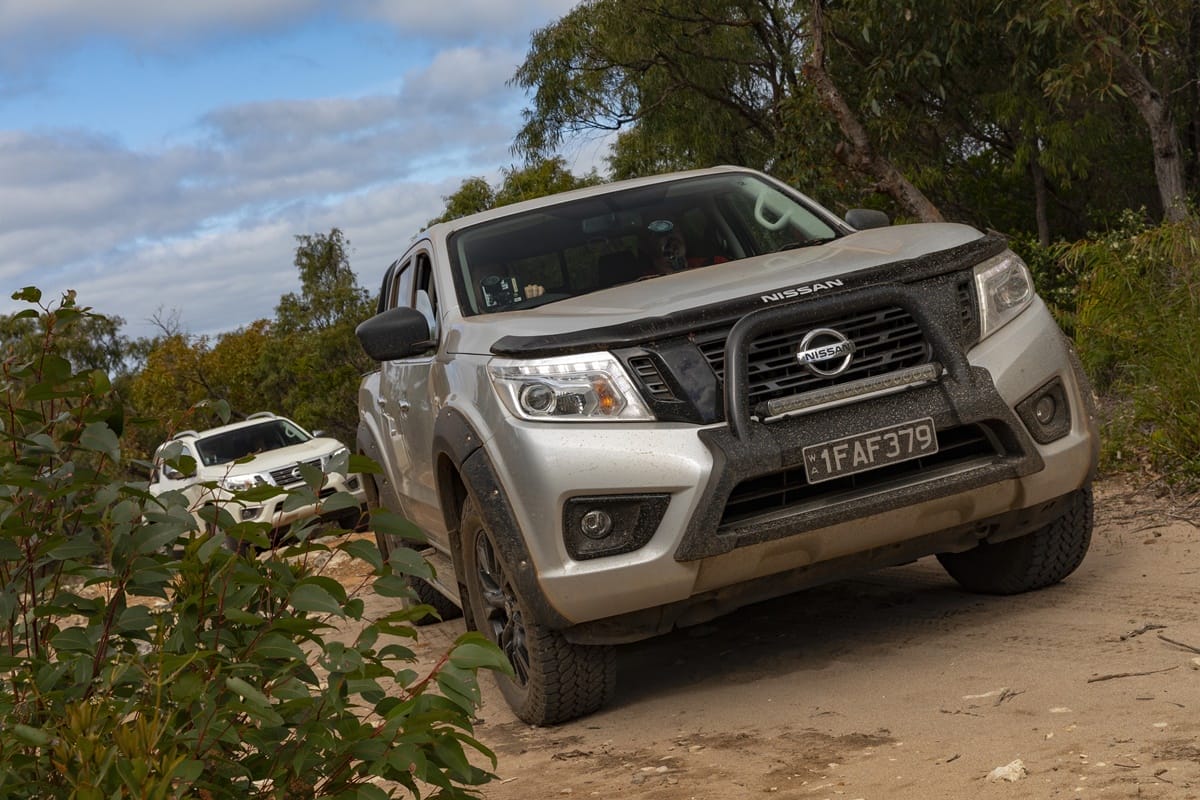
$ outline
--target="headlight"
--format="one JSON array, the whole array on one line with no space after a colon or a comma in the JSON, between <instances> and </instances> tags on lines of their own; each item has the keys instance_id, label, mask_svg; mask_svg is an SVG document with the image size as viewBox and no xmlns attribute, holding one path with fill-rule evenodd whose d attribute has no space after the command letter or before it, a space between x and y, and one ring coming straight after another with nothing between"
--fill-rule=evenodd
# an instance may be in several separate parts
<instances>
[{"instance_id":1,"label":"headlight","mask_svg":"<svg viewBox=\"0 0 1200 800\"><path fill-rule=\"evenodd\" d=\"M510 411L523 419L541 421L585 421L654 420L653 416L641 399L621 364L607 352L536 360L493 360L488 368L496 390Z\"/></svg>"},{"instance_id":2,"label":"headlight","mask_svg":"<svg viewBox=\"0 0 1200 800\"><path fill-rule=\"evenodd\" d=\"M266 485L267 482L263 476L258 474L252 474L250 475L228 476L221 479L219 483L221 487L231 492L245 491L253 488L257 486Z\"/></svg>"},{"instance_id":3,"label":"headlight","mask_svg":"<svg viewBox=\"0 0 1200 800\"><path fill-rule=\"evenodd\" d=\"M334 451L323 459L323 470L328 473L333 472L345 474L348 470L349 448L343 446Z\"/></svg>"},{"instance_id":4,"label":"headlight","mask_svg":"<svg viewBox=\"0 0 1200 800\"><path fill-rule=\"evenodd\" d=\"M982 325L981 338L986 338L1020 314L1032 302L1034 295L1032 278L1024 262L1014 252L1008 251L976 265L974 270L975 284L980 308Z\"/></svg>"}]
</instances>

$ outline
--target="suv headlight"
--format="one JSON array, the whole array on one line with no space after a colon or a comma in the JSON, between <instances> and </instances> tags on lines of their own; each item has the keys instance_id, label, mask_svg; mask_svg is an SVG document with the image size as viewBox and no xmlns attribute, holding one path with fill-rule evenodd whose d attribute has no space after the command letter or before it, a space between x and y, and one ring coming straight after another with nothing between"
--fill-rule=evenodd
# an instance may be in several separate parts
<instances>
[{"instance_id":1,"label":"suv headlight","mask_svg":"<svg viewBox=\"0 0 1200 800\"><path fill-rule=\"evenodd\" d=\"M227 476L219 480L219 485L228 491L233 492L245 491L261 485L268 485L266 480L261 474L251 474L249 475Z\"/></svg>"},{"instance_id":2,"label":"suv headlight","mask_svg":"<svg viewBox=\"0 0 1200 800\"><path fill-rule=\"evenodd\" d=\"M975 285L979 303L981 319L981 339L985 339L1017 316L1031 304L1035 295L1031 275L1023 260L1013 252L1007 251L977 265L974 270Z\"/></svg>"},{"instance_id":3,"label":"suv headlight","mask_svg":"<svg viewBox=\"0 0 1200 800\"><path fill-rule=\"evenodd\" d=\"M653 420L654 416L645 405L621 364L608 352L533 360L495 359L489 365L489 372L498 394L511 412L522 419L537 421L604 421Z\"/></svg>"},{"instance_id":4,"label":"suv headlight","mask_svg":"<svg viewBox=\"0 0 1200 800\"><path fill-rule=\"evenodd\" d=\"M349 449L343 446L335 450L327 456L322 459L323 470L328 473L335 473L344 474L348 472Z\"/></svg>"}]
</instances>

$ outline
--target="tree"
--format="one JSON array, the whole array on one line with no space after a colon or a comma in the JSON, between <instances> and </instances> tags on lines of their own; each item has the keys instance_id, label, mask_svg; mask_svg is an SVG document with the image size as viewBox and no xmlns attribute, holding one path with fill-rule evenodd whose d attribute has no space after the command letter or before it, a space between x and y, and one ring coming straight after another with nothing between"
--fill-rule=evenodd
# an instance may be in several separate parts
<instances>
[{"instance_id":1,"label":"tree","mask_svg":"<svg viewBox=\"0 0 1200 800\"><path fill-rule=\"evenodd\" d=\"M482 177L472 177L464 180L457 191L443 198L446 206L442 214L429 221L430 225L517 202L599 183L601 179L594 171L584 176L576 176L569 170L561 156L542 159L534 159L521 168L513 167L501 169L502 181L499 187L494 189Z\"/></svg>"},{"instance_id":2,"label":"tree","mask_svg":"<svg viewBox=\"0 0 1200 800\"><path fill-rule=\"evenodd\" d=\"M819 197L864 196L866 205L889 198L903 215L927 220L946 215L1008 230L1035 230L1045 243L1058 231L1076 235L1118 217L1122 208L1141 204L1155 179L1137 161L1150 155L1145 141L1135 140L1133 118L1116 104L1117 93L1096 91L1098 85L1120 86L1116 78L1097 82L1098 69L1081 52L1073 12L1078 8L1120 5L1125 0L1035 0L998 6L987 0L934 0L921 4L884 0L797 2L788 0L590 0L535 34L513 81L532 93L515 145L521 153L547 155L568 136L595 130L620 130L610 163L615 177L725 162L765 169ZM1164 66L1192 51L1174 35L1154 48L1127 48L1133 64L1171 77L1185 72ZM1155 0L1160 6L1174 4L1179 20L1191 19L1183 0ZM1169 30L1198 29L1197 24L1181 22ZM1156 30L1144 12L1140 30ZM1070 91L1052 91L1063 75ZM1052 3L1060 11L1057 17L1042 10ZM1189 120L1200 114L1183 105Z\"/></svg>"},{"instance_id":3,"label":"tree","mask_svg":"<svg viewBox=\"0 0 1200 800\"><path fill-rule=\"evenodd\" d=\"M57 352L67 359L75 370L92 369L102 370L113 380L129 371L130 341L120 333L125 321L117 316L108 317L87 313L90 309L83 308L78 318L72 317L70 325L63 331L55 331L51 325L51 334L56 336ZM49 311L39 313L31 311L0 316L0 348L7 357L28 355L41 349L45 335L45 325L53 321L46 317ZM58 307L75 311L74 291L67 293ZM15 297L33 290L21 290Z\"/></svg>"},{"instance_id":4,"label":"tree","mask_svg":"<svg viewBox=\"0 0 1200 800\"><path fill-rule=\"evenodd\" d=\"M846 139L851 154L846 160L849 165L876 178L879 190L885 192L922 221L931 222L944 221L941 212L918 187L913 184L887 157L878 153L867 130L838 87L826 66L826 30L822 0L812 0L808 22L811 38L809 57L803 68L805 76L812 82L822 103L833 116Z\"/></svg>"},{"instance_id":5,"label":"tree","mask_svg":"<svg viewBox=\"0 0 1200 800\"><path fill-rule=\"evenodd\" d=\"M358 343L354 333L356 326L374 313L374 304L367 290L359 287L349 261L349 243L337 227L327 234L299 235L294 260L302 285L299 293L288 293L280 298L269 338L262 340L262 387L266 396L278 405L273 410L290 416L309 429L318 428L352 446L357 430L357 387L362 374L377 368Z\"/></svg>"},{"instance_id":6,"label":"tree","mask_svg":"<svg viewBox=\"0 0 1200 800\"><path fill-rule=\"evenodd\" d=\"M1026 26L1043 27L1055 24L1073 33L1073 47L1064 62L1044 74L1046 91L1056 97L1067 97L1080 92L1127 97L1145 123L1163 215L1171 223L1187 219L1188 188L1185 180L1187 155L1182 143L1172 107L1176 97L1196 97L1195 86L1200 77L1195 70L1195 48L1200 7L1189 0L1040 0L1020 19ZM1194 125L1197 113L1193 107L1188 114Z\"/></svg>"},{"instance_id":7,"label":"tree","mask_svg":"<svg viewBox=\"0 0 1200 800\"><path fill-rule=\"evenodd\" d=\"M427 223L427 227L462 217L492 208L496 203L495 192L483 177L476 176L465 179L454 193L442 198L446 205L442 214L432 219Z\"/></svg>"},{"instance_id":8,"label":"tree","mask_svg":"<svg viewBox=\"0 0 1200 800\"><path fill-rule=\"evenodd\" d=\"M843 188L862 183L862 178L834 174L840 139L833 133L850 131L852 164L917 216L932 217L937 210L894 170L876 170L887 161L869 146L870 135L862 125L850 127L855 115L826 68L822 26L813 26L812 8L778 0L596 0L579 6L556 23L533 34L531 49L513 80L534 93L515 146L524 153L543 153L559 144L564 136L588 129L634 131L619 141L613 165L627 172L639 171L638 164L692 166L731 162L769 170L784 178L810 187L828 182Z\"/></svg>"}]
</instances>

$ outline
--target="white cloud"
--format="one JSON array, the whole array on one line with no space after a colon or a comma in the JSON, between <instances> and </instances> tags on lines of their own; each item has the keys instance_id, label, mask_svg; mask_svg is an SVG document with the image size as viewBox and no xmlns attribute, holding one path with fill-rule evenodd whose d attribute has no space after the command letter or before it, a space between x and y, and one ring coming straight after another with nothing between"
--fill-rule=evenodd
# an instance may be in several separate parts
<instances>
[{"instance_id":1,"label":"white cloud","mask_svg":"<svg viewBox=\"0 0 1200 800\"><path fill-rule=\"evenodd\" d=\"M520 121L521 93L504 85L523 56L527 33L569 9L567 0L451 0L441 3L363 0L336 6L332 0L213 0L209 2L146 0L0 0L0 62L20 57L10 45L19 39L52 60L55 46L70 52L73 37L109 35L152 47L175 40L192 44L223 32L298 25L319 12L384 22L404 34L420 33L402 45L407 52L422 51L425 62L400 61L387 90L305 99L266 100L215 107L203 113L190 133L156 149L140 149L85 129L0 131L0 280L0 314L16 309L6 296L21 285L37 285L50 297L75 288L82 303L127 320L127 335L153 334L149 319L158 309L179 311L181 323L194 333L226 332L272 314L280 296L299 287L293 260L296 235L342 230L352 245L351 262L364 286L373 291L383 271L466 177L480 175L494 182L498 168L511 163L510 143ZM14 86L0 75L0 97ZM574 158L589 165L595 156L584 153Z\"/></svg>"},{"instance_id":2,"label":"white cloud","mask_svg":"<svg viewBox=\"0 0 1200 800\"><path fill-rule=\"evenodd\" d=\"M354 13L383 21L393 26L403 35L435 36L456 39L468 38L468 32L474 32L480 39L487 38L493 40L502 37L513 37L525 42L533 27L545 25L567 13L579 0L443 0L439 2L419 2L415 0L348 0L347 6Z\"/></svg>"},{"instance_id":3,"label":"white cloud","mask_svg":"<svg viewBox=\"0 0 1200 800\"><path fill-rule=\"evenodd\" d=\"M145 0L7 0L0 4L0 37L7 39L22 37L52 35L63 39L100 34L116 35L143 42L162 44L168 40L233 29L252 29L306 16L321 5L319 0L206 0L202 2Z\"/></svg>"}]
</instances>

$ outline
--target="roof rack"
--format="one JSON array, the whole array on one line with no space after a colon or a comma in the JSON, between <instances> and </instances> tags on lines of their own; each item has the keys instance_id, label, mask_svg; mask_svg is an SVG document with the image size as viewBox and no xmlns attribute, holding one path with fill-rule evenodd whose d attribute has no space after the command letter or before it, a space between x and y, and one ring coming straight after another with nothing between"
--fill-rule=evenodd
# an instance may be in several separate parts
<instances>
[{"instance_id":1,"label":"roof rack","mask_svg":"<svg viewBox=\"0 0 1200 800\"><path fill-rule=\"evenodd\" d=\"M276 416L273 412L265 411L259 411L261 412L256 412L246 417L247 420L250 420L264 418L275 418Z\"/></svg>"},{"instance_id":2,"label":"roof rack","mask_svg":"<svg viewBox=\"0 0 1200 800\"><path fill-rule=\"evenodd\" d=\"M190 429L176 432L171 438L174 439L180 439L184 437L189 436L195 437L199 435L197 431Z\"/></svg>"}]
</instances>

